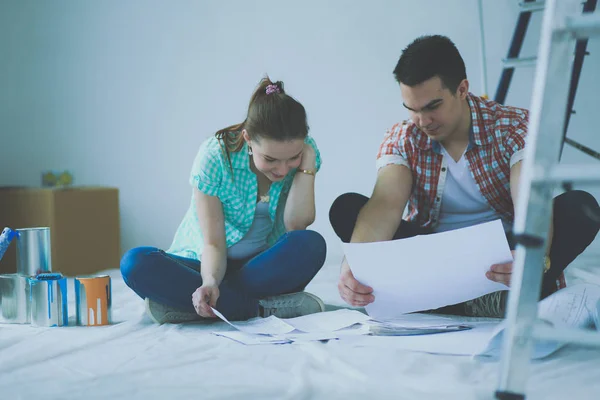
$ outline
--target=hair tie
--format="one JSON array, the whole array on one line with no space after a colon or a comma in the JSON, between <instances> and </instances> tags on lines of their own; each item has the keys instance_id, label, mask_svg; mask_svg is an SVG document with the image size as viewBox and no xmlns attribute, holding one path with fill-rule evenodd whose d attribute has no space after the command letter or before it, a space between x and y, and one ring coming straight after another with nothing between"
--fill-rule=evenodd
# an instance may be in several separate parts
<instances>
[{"instance_id":1,"label":"hair tie","mask_svg":"<svg viewBox=\"0 0 600 400\"><path fill-rule=\"evenodd\" d=\"M275 84L271 84L266 87L266 94L269 95L273 93L281 93L281 91L279 87Z\"/></svg>"}]
</instances>

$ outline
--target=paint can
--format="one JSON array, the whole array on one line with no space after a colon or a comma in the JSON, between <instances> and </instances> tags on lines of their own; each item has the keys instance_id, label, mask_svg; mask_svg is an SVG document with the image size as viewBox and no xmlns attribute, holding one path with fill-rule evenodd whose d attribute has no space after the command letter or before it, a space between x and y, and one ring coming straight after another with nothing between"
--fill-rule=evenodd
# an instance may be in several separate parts
<instances>
[{"instance_id":1,"label":"paint can","mask_svg":"<svg viewBox=\"0 0 600 400\"><path fill-rule=\"evenodd\" d=\"M45 273L37 275L35 278L29 278L31 302L31 324L37 326L64 326L68 325L67 295L67 278L63 277L61 273Z\"/></svg>"},{"instance_id":2,"label":"paint can","mask_svg":"<svg viewBox=\"0 0 600 400\"><path fill-rule=\"evenodd\" d=\"M26 324L30 323L30 293L28 277L16 274L0 275L0 323Z\"/></svg>"},{"instance_id":3,"label":"paint can","mask_svg":"<svg viewBox=\"0 0 600 400\"><path fill-rule=\"evenodd\" d=\"M111 278L107 275L102 276L86 277L76 277L74 281L75 283L76 309L76 321L77 325L90 326L109 325L111 322Z\"/></svg>"},{"instance_id":4,"label":"paint can","mask_svg":"<svg viewBox=\"0 0 600 400\"><path fill-rule=\"evenodd\" d=\"M8 248L12 240L16 235L17 233L9 228L7 226L0 235L0 261Z\"/></svg>"},{"instance_id":5,"label":"paint can","mask_svg":"<svg viewBox=\"0 0 600 400\"><path fill-rule=\"evenodd\" d=\"M17 273L26 276L34 277L40 274L52 271L51 262L51 251L50 228L46 227L17 229Z\"/></svg>"}]
</instances>

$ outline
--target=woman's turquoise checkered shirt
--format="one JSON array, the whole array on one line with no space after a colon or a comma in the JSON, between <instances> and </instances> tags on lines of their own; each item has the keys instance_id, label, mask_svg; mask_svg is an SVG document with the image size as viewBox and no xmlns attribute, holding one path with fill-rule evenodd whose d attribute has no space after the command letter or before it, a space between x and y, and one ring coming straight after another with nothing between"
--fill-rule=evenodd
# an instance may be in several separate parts
<instances>
[{"instance_id":1,"label":"woman's turquoise checkered shirt","mask_svg":"<svg viewBox=\"0 0 600 400\"><path fill-rule=\"evenodd\" d=\"M193 164L189 183L205 194L218 197L222 202L225 222L226 244L228 248L240 241L249 230L254 220L258 187L256 175L251 170L247 144L245 142L240 152L230 153L231 163L231 169L227 158L222 149L222 145L217 138L213 136L202 143ZM193 194L190 205L176 233L173 241L166 253L200 260L204 243L198 220ZM282 181L272 183L270 189L269 213L274 226L267 239L269 246L273 245L286 231L283 220L284 211L287 198L296 170L292 170ZM304 140L314 148L316 155L316 169L319 170L321 163L320 153L313 138L309 136Z\"/></svg>"}]
</instances>

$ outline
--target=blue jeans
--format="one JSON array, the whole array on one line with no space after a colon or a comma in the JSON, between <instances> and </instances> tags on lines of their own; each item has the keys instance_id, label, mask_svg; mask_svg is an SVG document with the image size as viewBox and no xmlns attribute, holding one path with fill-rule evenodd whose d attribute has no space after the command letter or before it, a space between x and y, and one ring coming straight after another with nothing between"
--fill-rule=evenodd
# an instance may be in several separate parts
<instances>
[{"instance_id":1,"label":"blue jeans","mask_svg":"<svg viewBox=\"0 0 600 400\"><path fill-rule=\"evenodd\" d=\"M326 257L326 244L324 238L316 232L308 230L287 232L272 247L249 259L235 260L228 259L225 277L219 287L220 293L216 308L229 319L241 321L258 315L258 299L276 295L302 291L322 267ZM192 301L192 293L202 285L199 260L172 255L153 247L139 247L128 251L122 258L120 268L125 283L142 298L149 298L157 302L186 312L195 313Z\"/></svg>"}]
</instances>

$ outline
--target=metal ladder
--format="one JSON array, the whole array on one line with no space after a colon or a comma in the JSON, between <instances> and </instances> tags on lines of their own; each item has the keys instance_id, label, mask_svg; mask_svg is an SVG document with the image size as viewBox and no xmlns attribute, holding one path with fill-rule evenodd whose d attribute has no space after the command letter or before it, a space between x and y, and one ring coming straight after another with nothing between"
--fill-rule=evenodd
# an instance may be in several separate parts
<instances>
[{"instance_id":1,"label":"metal ladder","mask_svg":"<svg viewBox=\"0 0 600 400\"><path fill-rule=\"evenodd\" d=\"M545 7L545 2L540 0L524 0L519 4L521 9L519 16L511 41L507 56L503 61L504 65L494 98L494 101L504 104L514 72L516 67L532 67L536 65L537 57L520 57L521 50L533 11L534 12L543 11ZM561 145L561 154L565 143L590 156L600 160L600 153L570 138L566 137L571 116L575 111L573 107L584 59L588 55L587 48L588 37L578 38L576 43L567 104L565 112L566 113L563 131L563 142ZM598 0L585 0L583 4L582 13L592 13L596 8ZM480 15L480 24L482 24L482 16ZM482 5L480 3L480 14ZM483 33L483 27L481 29Z\"/></svg>"},{"instance_id":2,"label":"metal ladder","mask_svg":"<svg viewBox=\"0 0 600 400\"><path fill-rule=\"evenodd\" d=\"M543 271L543 263L547 242L554 188L564 182L600 183L600 168L597 164L581 165L559 165L565 115L570 87L570 76L573 51L577 40L600 34L600 13L580 14L580 0L547 0L545 5L530 113L529 129L516 208L514 232L518 242L508 302L506 325L501 362L500 378L495 396L501 400L524 399L533 341L541 339L600 347L600 333L591 331L554 328L537 320L537 309Z\"/></svg>"}]
</instances>

